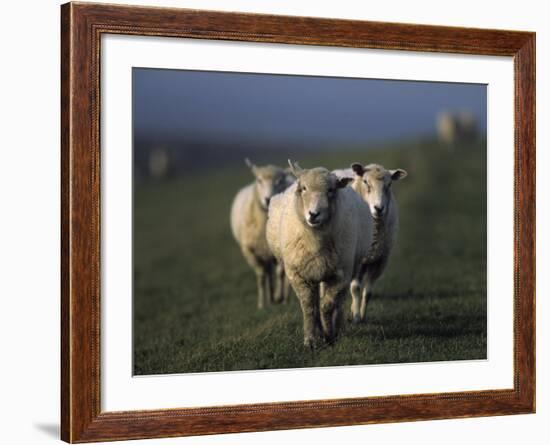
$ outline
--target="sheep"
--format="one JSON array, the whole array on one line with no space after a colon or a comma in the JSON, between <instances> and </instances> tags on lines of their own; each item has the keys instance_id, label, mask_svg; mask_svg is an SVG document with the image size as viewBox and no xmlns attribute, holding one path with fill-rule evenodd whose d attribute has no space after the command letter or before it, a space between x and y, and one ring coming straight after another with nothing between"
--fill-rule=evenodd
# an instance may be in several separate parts
<instances>
[{"instance_id":1,"label":"sheep","mask_svg":"<svg viewBox=\"0 0 550 445\"><path fill-rule=\"evenodd\" d=\"M272 302L286 301L288 297L288 288L285 284L285 275L281 265L277 264L267 244L266 235L267 212L270 200L274 195L283 191L289 184L290 179L287 171L279 167L271 165L261 166L256 166L246 159L246 163L253 173L255 180L240 190L235 197L231 207L230 222L233 235L237 242L245 259L254 271L257 282L257 305L259 309L263 308L267 301Z\"/></svg>"},{"instance_id":2,"label":"sheep","mask_svg":"<svg viewBox=\"0 0 550 445\"><path fill-rule=\"evenodd\" d=\"M372 221L368 207L356 192L347 186L354 178L339 178L325 168L302 169L289 160L290 169L298 180L284 192L273 197L269 207L267 233L268 244L278 261L283 264L288 279L299 300L303 315L304 345L312 349L319 345L322 335L327 343L332 343L336 338L341 322L341 303L352 280L359 271L361 259L366 256L372 241Z\"/></svg>"},{"instance_id":3,"label":"sheep","mask_svg":"<svg viewBox=\"0 0 550 445\"><path fill-rule=\"evenodd\" d=\"M167 177L170 172L171 162L170 152L163 147L156 147L150 152L149 157L149 174L151 178L159 180Z\"/></svg>"},{"instance_id":4,"label":"sheep","mask_svg":"<svg viewBox=\"0 0 550 445\"><path fill-rule=\"evenodd\" d=\"M372 164L364 166L358 163L353 163L351 169L355 174L355 178L350 186L368 205L374 223L372 243L367 256L363 260L357 277L351 282L350 291L352 298L351 308L352 322L359 323L366 320L366 309L375 283L380 277L385 269L395 241L398 229L398 207L392 189L392 183L406 177L407 173L404 169L386 170L382 165ZM339 170L338 175L348 175L350 170Z\"/></svg>"},{"instance_id":5,"label":"sheep","mask_svg":"<svg viewBox=\"0 0 550 445\"><path fill-rule=\"evenodd\" d=\"M438 114L436 122L438 137L440 142L448 147L460 142L472 142L477 138L478 132L477 123L475 115L468 111L461 111L457 113L452 113L445 111Z\"/></svg>"}]
</instances>

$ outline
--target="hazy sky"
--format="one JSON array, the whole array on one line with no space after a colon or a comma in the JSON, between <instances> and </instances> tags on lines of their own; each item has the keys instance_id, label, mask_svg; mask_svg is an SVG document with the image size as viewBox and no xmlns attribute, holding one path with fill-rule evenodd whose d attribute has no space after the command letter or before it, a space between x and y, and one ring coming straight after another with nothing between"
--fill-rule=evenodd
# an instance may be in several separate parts
<instances>
[{"instance_id":1,"label":"hazy sky","mask_svg":"<svg viewBox=\"0 0 550 445\"><path fill-rule=\"evenodd\" d=\"M366 143L373 140L390 139L427 134L435 131L435 116L440 110L472 110L478 118L481 129L486 127L486 85L404 81L232 73L133 68L135 138L137 142L144 139L158 141L179 139L198 140L207 143L237 143L241 141L265 143L294 141L298 144L337 143Z\"/></svg>"}]
</instances>

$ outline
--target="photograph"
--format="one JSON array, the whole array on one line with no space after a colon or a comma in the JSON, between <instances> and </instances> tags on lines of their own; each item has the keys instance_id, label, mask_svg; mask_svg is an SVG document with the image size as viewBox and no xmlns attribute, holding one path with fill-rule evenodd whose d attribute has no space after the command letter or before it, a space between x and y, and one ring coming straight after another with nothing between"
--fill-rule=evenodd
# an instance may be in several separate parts
<instances>
[{"instance_id":1,"label":"photograph","mask_svg":"<svg viewBox=\"0 0 550 445\"><path fill-rule=\"evenodd\" d=\"M134 376L450 361L487 359L487 85L483 84L145 68L133 67L132 72L133 192L133 372Z\"/></svg>"},{"instance_id":2,"label":"photograph","mask_svg":"<svg viewBox=\"0 0 550 445\"><path fill-rule=\"evenodd\" d=\"M462 443L474 440L483 428L492 435L499 420L538 427L537 355L536 292L536 182L536 105L545 101L536 95L537 46L545 29L540 19L517 21L517 11L503 6L497 16L483 5L460 16L443 14L435 7L394 8L383 4L350 13L297 7L266 9L197 6L105 4L85 1L62 4L55 21L58 57L49 57L48 51L26 51L59 65L55 78L60 88L40 88L57 99L33 131L17 131L17 140L28 145L26 137L40 135L37 154L52 159L44 144L47 131L60 138L60 156L55 171L59 205L47 198L39 201L59 218L59 274L46 273L59 287L56 315L39 309L31 313L55 322L61 350L21 347L57 359L60 410L44 410L59 415L59 437L68 444L209 435L281 437L282 430L324 430L317 442L335 442L326 436L349 425L360 434L397 434L390 443L409 438L412 426L439 444L451 437ZM42 223L41 210L21 198L13 221ZM19 173L31 197L44 191ZM496 428L508 440L526 428ZM445 418L474 426L456 429L451 435ZM18 254L26 265L34 258L17 242ZM34 371L41 358L31 354L36 365L16 367ZM9 172L28 163L7 162ZM59 107L58 126L48 118ZM42 389L56 392L56 384L39 384ZM28 149L7 151L28 158ZM27 207L34 210L33 217L20 217ZM19 283L44 283L26 278ZM33 47L46 39L31 39Z\"/></svg>"}]
</instances>

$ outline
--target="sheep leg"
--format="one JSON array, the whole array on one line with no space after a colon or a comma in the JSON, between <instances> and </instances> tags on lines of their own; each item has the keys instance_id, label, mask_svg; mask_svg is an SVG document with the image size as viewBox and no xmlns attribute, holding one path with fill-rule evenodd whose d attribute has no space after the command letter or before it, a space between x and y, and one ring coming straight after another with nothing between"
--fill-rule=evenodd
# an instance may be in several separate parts
<instances>
[{"instance_id":1,"label":"sheep leg","mask_svg":"<svg viewBox=\"0 0 550 445\"><path fill-rule=\"evenodd\" d=\"M360 320L358 321L362 321L365 322L366 320L366 312L368 303L372 295L372 288L371 283L367 282L364 287L362 291L362 295L360 309Z\"/></svg>"},{"instance_id":2,"label":"sheep leg","mask_svg":"<svg viewBox=\"0 0 550 445\"><path fill-rule=\"evenodd\" d=\"M325 340L328 344L334 342L341 324L341 303L346 293L346 286L341 283L343 282L339 282L333 285L325 284L323 297L321 301L321 309L320 313L321 317L321 323Z\"/></svg>"},{"instance_id":3,"label":"sheep leg","mask_svg":"<svg viewBox=\"0 0 550 445\"><path fill-rule=\"evenodd\" d=\"M355 277L350 284L350 292L352 297L351 310L352 321L355 325L361 321L360 309L361 303L361 288L360 281Z\"/></svg>"},{"instance_id":4,"label":"sheep leg","mask_svg":"<svg viewBox=\"0 0 550 445\"><path fill-rule=\"evenodd\" d=\"M259 267L255 270L257 282L258 300L258 309L262 309L265 307L266 299L266 285L267 275L263 268Z\"/></svg>"},{"instance_id":5,"label":"sheep leg","mask_svg":"<svg viewBox=\"0 0 550 445\"><path fill-rule=\"evenodd\" d=\"M242 252L246 260L250 266L253 270L256 276L257 288L257 303L258 309L263 309L265 305L266 301L266 296L270 296L266 290L267 286L266 282L268 269L267 271L263 262L254 253L252 249L246 248L242 248Z\"/></svg>"},{"instance_id":6,"label":"sheep leg","mask_svg":"<svg viewBox=\"0 0 550 445\"><path fill-rule=\"evenodd\" d=\"M292 284L300 303L303 315L304 342L304 346L313 349L318 346L319 330L319 290L318 286L308 284L304 282L298 282L294 281Z\"/></svg>"},{"instance_id":7,"label":"sheep leg","mask_svg":"<svg viewBox=\"0 0 550 445\"><path fill-rule=\"evenodd\" d=\"M343 316L342 305L342 301L345 297L345 293L343 293L343 297L338 300L336 306L335 310L333 311L333 315L332 320L334 332L335 332L337 336L340 331L342 324Z\"/></svg>"},{"instance_id":8,"label":"sheep leg","mask_svg":"<svg viewBox=\"0 0 550 445\"><path fill-rule=\"evenodd\" d=\"M267 269L265 275L265 284L266 302L270 304L274 304L274 268L271 266L273 265L269 265L265 268Z\"/></svg>"},{"instance_id":9,"label":"sheep leg","mask_svg":"<svg viewBox=\"0 0 550 445\"><path fill-rule=\"evenodd\" d=\"M283 268L283 276L282 280L283 292L283 300L284 304L285 304L289 303L290 297L290 284L288 279L285 274Z\"/></svg>"},{"instance_id":10,"label":"sheep leg","mask_svg":"<svg viewBox=\"0 0 550 445\"><path fill-rule=\"evenodd\" d=\"M366 312L368 303L372 296L373 287L375 283L382 274L386 266L387 262L387 258L383 258L373 263L370 263L366 266L363 277L364 279L361 302L360 311L360 320L364 323L366 320Z\"/></svg>"},{"instance_id":11,"label":"sheep leg","mask_svg":"<svg viewBox=\"0 0 550 445\"><path fill-rule=\"evenodd\" d=\"M322 301L324 297L326 287L324 283L322 281L319 285L319 291L320 301Z\"/></svg>"},{"instance_id":12,"label":"sheep leg","mask_svg":"<svg viewBox=\"0 0 550 445\"><path fill-rule=\"evenodd\" d=\"M277 263L275 270L275 291L274 300L276 303L280 303L286 300L285 292L285 288L286 284L284 267L281 263Z\"/></svg>"}]
</instances>

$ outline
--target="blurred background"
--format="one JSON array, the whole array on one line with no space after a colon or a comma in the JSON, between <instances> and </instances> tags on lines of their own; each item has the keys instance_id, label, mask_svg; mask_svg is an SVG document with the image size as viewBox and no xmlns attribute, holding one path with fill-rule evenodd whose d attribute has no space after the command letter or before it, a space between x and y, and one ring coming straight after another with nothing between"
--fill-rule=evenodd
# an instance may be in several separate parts
<instances>
[{"instance_id":1,"label":"blurred background","mask_svg":"<svg viewBox=\"0 0 550 445\"><path fill-rule=\"evenodd\" d=\"M189 71L133 68L134 212L134 374L153 374L295 367L477 359L486 359L486 85L470 84ZM299 161L303 167L345 168L353 162L378 162L389 168L404 168L410 175L394 188L400 211L400 229L397 244L385 274L377 284L365 326L347 326L336 345L311 354L303 354L301 312L294 298L289 305L255 309L255 276L244 261L229 229L229 211L236 192L254 179L242 160L247 157L257 164L274 163L285 167L287 157Z\"/></svg>"},{"instance_id":2,"label":"blurred background","mask_svg":"<svg viewBox=\"0 0 550 445\"><path fill-rule=\"evenodd\" d=\"M365 148L392 141L433 136L437 134L446 144L486 132L486 85L469 84L337 78L133 68L135 176L137 180L184 174L211 168L213 162L219 161L224 168L233 166L247 156L259 161L281 161L292 155L347 149Z\"/></svg>"}]
</instances>

